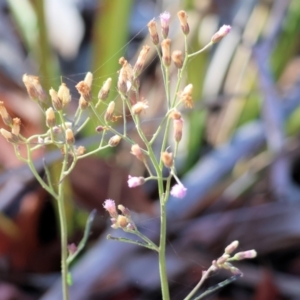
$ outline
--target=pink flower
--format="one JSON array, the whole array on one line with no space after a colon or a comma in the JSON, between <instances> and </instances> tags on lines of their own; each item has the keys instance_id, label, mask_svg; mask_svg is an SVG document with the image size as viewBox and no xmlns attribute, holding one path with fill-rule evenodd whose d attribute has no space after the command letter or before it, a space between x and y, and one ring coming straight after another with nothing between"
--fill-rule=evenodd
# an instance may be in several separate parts
<instances>
[{"instance_id":1,"label":"pink flower","mask_svg":"<svg viewBox=\"0 0 300 300\"><path fill-rule=\"evenodd\" d=\"M115 203L113 200L109 199L105 200L105 201L103 205L104 209L109 213L112 218L117 218L118 216L118 214Z\"/></svg>"},{"instance_id":2,"label":"pink flower","mask_svg":"<svg viewBox=\"0 0 300 300\"><path fill-rule=\"evenodd\" d=\"M187 189L181 184L177 184L173 186L170 193L171 193L171 195L177 198L180 198L181 199L185 197Z\"/></svg>"},{"instance_id":3,"label":"pink flower","mask_svg":"<svg viewBox=\"0 0 300 300\"><path fill-rule=\"evenodd\" d=\"M224 37L231 31L231 26L229 25L224 25L212 36L211 41L212 43L216 43L218 42Z\"/></svg>"},{"instance_id":4,"label":"pink flower","mask_svg":"<svg viewBox=\"0 0 300 300\"><path fill-rule=\"evenodd\" d=\"M162 34L164 38L167 38L169 30L170 13L165 11L166 12L161 13L160 15L160 19L162 31Z\"/></svg>"},{"instance_id":5,"label":"pink flower","mask_svg":"<svg viewBox=\"0 0 300 300\"><path fill-rule=\"evenodd\" d=\"M145 180L143 177L133 177L129 175L128 178L128 182L127 180L129 188L131 188L139 186L143 184L144 184Z\"/></svg>"}]
</instances>

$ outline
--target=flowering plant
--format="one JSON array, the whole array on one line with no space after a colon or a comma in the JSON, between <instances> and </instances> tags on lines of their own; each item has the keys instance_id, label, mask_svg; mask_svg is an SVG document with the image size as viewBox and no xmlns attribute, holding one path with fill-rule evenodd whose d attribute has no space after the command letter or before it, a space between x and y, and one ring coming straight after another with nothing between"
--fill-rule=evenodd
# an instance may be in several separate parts
<instances>
[{"instance_id":1,"label":"flowering plant","mask_svg":"<svg viewBox=\"0 0 300 300\"><path fill-rule=\"evenodd\" d=\"M119 72L117 83L118 92L123 105L123 132L119 132L112 126L118 118L115 113L115 101L106 103L113 79L107 78L99 92L97 101L93 101L91 90L93 78L92 73L87 73L86 77L76 85L80 97L77 110L71 123L66 120L65 111L71 100L71 95L68 88L63 82L56 92L52 87L49 92L51 103L47 103L46 93L41 86L38 77L23 75L23 81L31 98L44 108L47 130L44 134L39 134L26 138L20 133L20 119L16 118L12 119L5 108L4 103L0 102L0 113L4 122L11 130L1 128L0 132L13 146L18 158L28 164L39 183L57 201L59 213L61 233L61 243L62 287L64 300L69 299L68 287L70 275L68 269L70 263L83 247L67 246L67 236L66 219L64 205L64 189L65 179L73 169L77 161L104 149L118 146L122 139L131 145L131 154L143 164L148 172L148 176L128 175L128 188L134 188L152 180L157 182L160 206L160 242L156 244L138 230L128 208L121 205L116 206L114 200L106 199L102 207L109 213L113 229L120 229L137 236L140 240L134 240L109 236L108 238L138 245L152 250L158 253L159 269L161 283L162 297L166 300L170 298L167 277L165 255L167 226L166 207L170 194L175 197L181 199L186 196L187 190L178 178L175 165L179 144L182 140L184 121L180 110L182 106L193 108L192 96L193 92L193 84L187 84L184 88L182 81L189 60L226 36L230 30L230 26L224 24L218 32L214 34L210 42L202 49L193 53L188 53L187 38L189 31L189 25L187 21L187 14L181 10L178 15L185 43L185 54L178 50L171 52L171 41L168 37L169 29L170 14L165 12L160 15L162 41L159 36L155 20L151 20L148 24L149 33L154 47L160 60L165 89L165 115L153 133L151 139L147 138L141 127L141 113L145 114L149 106L147 100L140 96L139 85L139 77L143 70L151 46L147 45L143 47L134 66L122 57L119 61L121 68ZM53 184L49 172L46 167L46 180L39 175L32 160L33 151L49 145L54 145L61 150L63 161L57 186ZM81 131L90 119L84 117L83 113L88 108L97 118L99 125L96 129L101 135L99 146L94 150L87 152L85 148L75 143L75 135ZM202 277L199 283L185 299L191 299L210 272L223 268L227 269L236 274L240 271L231 265L230 261L254 257L256 252L244 252L231 257L231 253L239 246L236 241L226 248L222 257L215 261ZM129 111L139 137L139 143L130 136L127 126L127 115ZM171 90L170 83L170 68L172 61L178 70L177 81L175 90ZM156 155L152 145L162 137L160 154ZM22 156L20 152L20 145L25 145L27 156ZM100 116L97 109L100 106L106 107L105 114ZM170 130L173 126L173 143L169 145ZM175 185L171 187L171 179L176 181Z\"/></svg>"}]
</instances>

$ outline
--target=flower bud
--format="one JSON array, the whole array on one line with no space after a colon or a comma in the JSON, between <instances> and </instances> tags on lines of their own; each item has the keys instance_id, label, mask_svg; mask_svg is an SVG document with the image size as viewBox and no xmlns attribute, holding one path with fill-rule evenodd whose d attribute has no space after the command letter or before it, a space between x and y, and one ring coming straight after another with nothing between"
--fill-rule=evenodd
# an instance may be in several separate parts
<instances>
[{"instance_id":1,"label":"flower bud","mask_svg":"<svg viewBox=\"0 0 300 300\"><path fill-rule=\"evenodd\" d=\"M63 107L65 107L71 100L71 95L69 90L65 83L62 83L59 88L57 94L60 99L61 99Z\"/></svg>"},{"instance_id":2,"label":"flower bud","mask_svg":"<svg viewBox=\"0 0 300 300\"><path fill-rule=\"evenodd\" d=\"M52 104L55 110L59 111L63 108L63 104L61 99L58 96L56 91L52 88L49 91L49 93L51 98Z\"/></svg>"},{"instance_id":3,"label":"flower bud","mask_svg":"<svg viewBox=\"0 0 300 300\"><path fill-rule=\"evenodd\" d=\"M193 107L193 100L192 98L193 86L192 84L188 84L184 89L181 94L180 96L184 103L186 107L191 108Z\"/></svg>"},{"instance_id":4,"label":"flower bud","mask_svg":"<svg viewBox=\"0 0 300 300\"><path fill-rule=\"evenodd\" d=\"M169 30L170 13L165 11L161 14L160 15L160 19L162 32L162 36L165 38L167 38Z\"/></svg>"},{"instance_id":5,"label":"flower bud","mask_svg":"<svg viewBox=\"0 0 300 300\"><path fill-rule=\"evenodd\" d=\"M183 125L183 120L182 118L180 119L176 119L173 121L174 127L174 138L177 143L181 141L182 137Z\"/></svg>"},{"instance_id":6,"label":"flower bud","mask_svg":"<svg viewBox=\"0 0 300 300\"><path fill-rule=\"evenodd\" d=\"M2 129L1 127L0 132L5 139L9 142L15 144L17 144L19 141L18 137L12 133L8 131L3 128Z\"/></svg>"},{"instance_id":7,"label":"flower bud","mask_svg":"<svg viewBox=\"0 0 300 300\"><path fill-rule=\"evenodd\" d=\"M128 182L127 180L128 186L129 188L133 188L144 184L145 183L145 179L142 177L133 177L129 175L128 178Z\"/></svg>"},{"instance_id":8,"label":"flower bud","mask_svg":"<svg viewBox=\"0 0 300 300\"><path fill-rule=\"evenodd\" d=\"M257 252L254 250L250 250L246 251L237 253L233 256L233 260L239 260L255 258L257 256Z\"/></svg>"},{"instance_id":9,"label":"flower bud","mask_svg":"<svg viewBox=\"0 0 300 300\"><path fill-rule=\"evenodd\" d=\"M75 140L74 135L72 129L68 128L67 130L66 128L65 134L66 142L69 146L70 145L74 144Z\"/></svg>"},{"instance_id":10,"label":"flower bud","mask_svg":"<svg viewBox=\"0 0 300 300\"><path fill-rule=\"evenodd\" d=\"M51 108L53 107L51 107L47 109L45 113L46 115L46 125L50 128L54 127L56 124L55 114L53 109Z\"/></svg>"},{"instance_id":11,"label":"flower bud","mask_svg":"<svg viewBox=\"0 0 300 300\"><path fill-rule=\"evenodd\" d=\"M164 164L167 168L171 168L173 165L173 157L172 153L166 152L162 152L161 155L161 159Z\"/></svg>"},{"instance_id":12,"label":"flower bud","mask_svg":"<svg viewBox=\"0 0 300 300\"><path fill-rule=\"evenodd\" d=\"M153 18L153 20L150 21L147 26L148 26L149 33L152 41L154 45L158 45L159 43L159 37L157 31L156 23Z\"/></svg>"},{"instance_id":13,"label":"flower bud","mask_svg":"<svg viewBox=\"0 0 300 300\"><path fill-rule=\"evenodd\" d=\"M173 51L172 55L172 59L175 65L178 69L181 69L183 65L183 55L181 51L177 50L176 50L174 51Z\"/></svg>"},{"instance_id":14,"label":"flower bud","mask_svg":"<svg viewBox=\"0 0 300 300\"><path fill-rule=\"evenodd\" d=\"M121 137L117 135L116 135L112 137L111 137L108 142L108 143L111 147L115 147L120 143L121 139Z\"/></svg>"},{"instance_id":15,"label":"flower bud","mask_svg":"<svg viewBox=\"0 0 300 300\"><path fill-rule=\"evenodd\" d=\"M117 85L120 93L125 94L130 90L133 79L133 71L131 66L128 62L127 60L126 60L122 57L119 61L119 62L122 66L122 67L119 72L118 82Z\"/></svg>"},{"instance_id":16,"label":"flower bud","mask_svg":"<svg viewBox=\"0 0 300 300\"><path fill-rule=\"evenodd\" d=\"M17 136L18 136L20 132L21 120L18 118L14 118L13 121L12 130L12 134L16 135Z\"/></svg>"},{"instance_id":17,"label":"flower bud","mask_svg":"<svg viewBox=\"0 0 300 300\"><path fill-rule=\"evenodd\" d=\"M230 255L228 254L223 254L222 256L217 259L217 263L219 266L225 264L223 263L227 262L228 258L230 258Z\"/></svg>"},{"instance_id":18,"label":"flower bud","mask_svg":"<svg viewBox=\"0 0 300 300\"><path fill-rule=\"evenodd\" d=\"M133 70L134 74L135 77L139 76L141 73L145 64L146 59L148 52L149 54L150 47L148 45L144 45L139 55L136 63Z\"/></svg>"},{"instance_id":19,"label":"flower bud","mask_svg":"<svg viewBox=\"0 0 300 300\"><path fill-rule=\"evenodd\" d=\"M187 35L189 32L189 26L187 22L187 15L185 11L182 10L177 13L177 17L178 16L180 22L181 28L184 34Z\"/></svg>"},{"instance_id":20,"label":"flower bud","mask_svg":"<svg viewBox=\"0 0 300 300\"><path fill-rule=\"evenodd\" d=\"M109 94L109 93L111 86L112 79L110 78L108 78L104 83L101 89L98 94L98 99L101 100L106 100Z\"/></svg>"},{"instance_id":21,"label":"flower bud","mask_svg":"<svg viewBox=\"0 0 300 300\"><path fill-rule=\"evenodd\" d=\"M70 255L72 255L76 253L78 248L75 244L76 243L72 243L67 246L69 254Z\"/></svg>"},{"instance_id":22,"label":"flower bud","mask_svg":"<svg viewBox=\"0 0 300 300\"><path fill-rule=\"evenodd\" d=\"M108 106L105 114L105 118L104 116L106 122L110 121L112 118L114 112L115 106L115 102L111 101Z\"/></svg>"},{"instance_id":23,"label":"flower bud","mask_svg":"<svg viewBox=\"0 0 300 300\"><path fill-rule=\"evenodd\" d=\"M143 153L139 145L138 144L134 144L133 146L132 144L131 150L131 154L132 154L138 159L141 161L144 161L145 158Z\"/></svg>"},{"instance_id":24,"label":"flower bud","mask_svg":"<svg viewBox=\"0 0 300 300\"><path fill-rule=\"evenodd\" d=\"M239 244L239 241L235 240L237 241L234 241L225 248L224 253L229 254L233 253L237 248Z\"/></svg>"},{"instance_id":25,"label":"flower bud","mask_svg":"<svg viewBox=\"0 0 300 300\"><path fill-rule=\"evenodd\" d=\"M8 113L4 105L4 102L0 101L0 114L4 123L9 126L12 125L12 119L10 115Z\"/></svg>"},{"instance_id":26,"label":"flower bud","mask_svg":"<svg viewBox=\"0 0 300 300\"><path fill-rule=\"evenodd\" d=\"M223 39L231 30L231 26L227 25L224 25L212 36L211 41L212 43L216 43Z\"/></svg>"},{"instance_id":27,"label":"flower bud","mask_svg":"<svg viewBox=\"0 0 300 300\"><path fill-rule=\"evenodd\" d=\"M104 131L102 130L106 129L104 127L99 125L99 126L96 127L96 131L99 133Z\"/></svg>"},{"instance_id":28,"label":"flower bud","mask_svg":"<svg viewBox=\"0 0 300 300\"><path fill-rule=\"evenodd\" d=\"M148 108L148 102L144 100L145 101L139 101L135 104L132 106L132 110L133 114L138 115L146 109Z\"/></svg>"},{"instance_id":29,"label":"flower bud","mask_svg":"<svg viewBox=\"0 0 300 300\"><path fill-rule=\"evenodd\" d=\"M118 216L118 214L115 203L113 200L109 199L105 200L105 201L103 205L104 209L109 213L112 218L117 218Z\"/></svg>"},{"instance_id":30,"label":"flower bud","mask_svg":"<svg viewBox=\"0 0 300 300\"><path fill-rule=\"evenodd\" d=\"M161 44L162 52L162 59L165 66L170 66L171 62L171 52L170 48L171 40L169 39L164 39Z\"/></svg>"}]
</instances>

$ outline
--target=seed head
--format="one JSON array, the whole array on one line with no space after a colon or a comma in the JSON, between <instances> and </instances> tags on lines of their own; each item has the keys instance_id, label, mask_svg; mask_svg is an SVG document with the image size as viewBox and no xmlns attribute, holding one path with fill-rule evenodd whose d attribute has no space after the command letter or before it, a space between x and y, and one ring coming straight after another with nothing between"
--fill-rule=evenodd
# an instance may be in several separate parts
<instances>
[{"instance_id":1,"label":"seed head","mask_svg":"<svg viewBox=\"0 0 300 300\"><path fill-rule=\"evenodd\" d=\"M62 83L59 88L57 94L60 99L61 99L63 107L65 107L71 100L71 95L69 90L65 83Z\"/></svg>"},{"instance_id":2,"label":"seed head","mask_svg":"<svg viewBox=\"0 0 300 300\"><path fill-rule=\"evenodd\" d=\"M80 96L79 103L79 108L82 110L84 110L88 107L89 103L89 102L85 100L86 99L82 96Z\"/></svg>"},{"instance_id":3,"label":"seed head","mask_svg":"<svg viewBox=\"0 0 300 300\"><path fill-rule=\"evenodd\" d=\"M141 113L146 109L148 108L148 103L145 99L144 101L139 101L135 104L132 107L132 111L135 115L139 115Z\"/></svg>"},{"instance_id":4,"label":"seed head","mask_svg":"<svg viewBox=\"0 0 300 300\"><path fill-rule=\"evenodd\" d=\"M24 84L31 99L37 101L37 100L41 101L45 101L46 99L46 94L42 87L40 83L39 77L30 75L24 74L22 78Z\"/></svg>"},{"instance_id":5,"label":"seed head","mask_svg":"<svg viewBox=\"0 0 300 300\"><path fill-rule=\"evenodd\" d=\"M84 98L87 102L91 100L91 89L89 85L84 81L81 81L75 86L80 95Z\"/></svg>"},{"instance_id":6,"label":"seed head","mask_svg":"<svg viewBox=\"0 0 300 300\"><path fill-rule=\"evenodd\" d=\"M174 110L170 113L169 117L173 119L173 120L177 120L181 119L181 113L179 111L175 110Z\"/></svg>"},{"instance_id":7,"label":"seed head","mask_svg":"<svg viewBox=\"0 0 300 300\"><path fill-rule=\"evenodd\" d=\"M184 103L186 107L191 108L193 107L193 100L192 98L193 86L192 84L188 84L184 89L181 94L180 96Z\"/></svg>"},{"instance_id":8,"label":"seed head","mask_svg":"<svg viewBox=\"0 0 300 300\"><path fill-rule=\"evenodd\" d=\"M91 72L87 72L86 77L85 75L84 81L91 90L93 78L93 74Z\"/></svg>"}]
</instances>

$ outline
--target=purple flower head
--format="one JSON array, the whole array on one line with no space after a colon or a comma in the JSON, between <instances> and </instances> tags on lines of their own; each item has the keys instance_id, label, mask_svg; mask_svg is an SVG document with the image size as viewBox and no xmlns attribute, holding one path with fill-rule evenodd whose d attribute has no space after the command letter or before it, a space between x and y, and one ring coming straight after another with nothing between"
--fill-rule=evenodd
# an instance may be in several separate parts
<instances>
[{"instance_id":1,"label":"purple flower head","mask_svg":"<svg viewBox=\"0 0 300 300\"><path fill-rule=\"evenodd\" d=\"M164 38L167 38L169 30L170 13L165 11L166 12L161 13L160 15L160 19L162 31L162 34Z\"/></svg>"},{"instance_id":2,"label":"purple flower head","mask_svg":"<svg viewBox=\"0 0 300 300\"><path fill-rule=\"evenodd\" d=\"M129 188L133 188L141 185L144 184L145 180L143 177L133 177L129 175L128 178L128 186Z\"/></svg>"},{"instance_id":3,"label":"purple flower head","mask_svg":"<svg viewBox=\"0 0 300 300\"><path fill-rule=\"evenodd\" d=\"M170 194L171 192L171 195L177 198L180 198L181 199L185 197L187 189L181 184L175 184L172 188Z\"/></svg>"},{"instance_id":4,"label":"purple flower head","mask_svg":"<svg viewBox=\"0 0 300 300\"><path fill-rule=\"evenodd\" d=\"M220 41L224 37L231 31L231 26L229 25L224 25L212 36L211 41L212 43L216 43Z\"/></svg>"},{"instance_id":5,"label":"purple flower head","mask_svg":"<svg viewBox=\"0 0 300 300\"><path fill-rule=\"evenodd\" d=\"M104 209L109 213L112 218L117 218L118 216L118 214L115 203L113 200L109 199L105 200L105 201L103 205Z\"/></svg>"}]
</instances>

